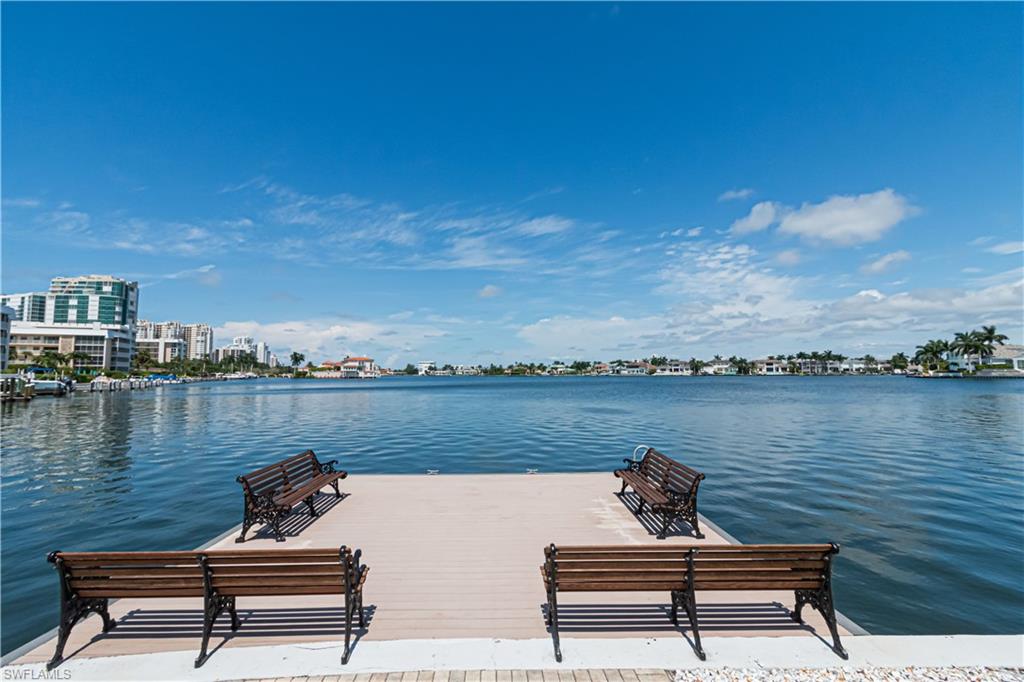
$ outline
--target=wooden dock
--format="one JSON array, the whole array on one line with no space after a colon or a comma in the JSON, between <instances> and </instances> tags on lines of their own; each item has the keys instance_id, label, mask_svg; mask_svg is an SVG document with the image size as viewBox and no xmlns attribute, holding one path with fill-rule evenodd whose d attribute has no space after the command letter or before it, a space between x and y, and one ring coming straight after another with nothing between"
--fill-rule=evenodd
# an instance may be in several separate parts
<instances>
[{"instance_id":1,"label":"wooden dock","mask_svg":"<svg viewBox=\"0 0 1024 682\"><path fill-rule=\"evenodd\" d=\"M485 638L523 640L549 637L542 610L546 597L538 569L546 544L662 544L680 546L728 542L708 527L705 540L694 540L685 529L673 529L666 540L656 541L656 519L634 516L635 497L618 497L619 481L609 472L537 475L352 475L342 483L343 499L326 492L315 501L321 515L311 519L300 505L283 525L287 541L277 544L270 533L261 530L240 546L231 534L212 545L223 548L288 548L349 546L362 549L364 562L372 568L364 593L370 623L359 641ZM202 600L197 598L148 600L121 599L109 607L118 627L102 636L99 618L91 618L75 627L65 653L69 659L198 649L202 626ZM242 627L233 634L225 617L216 625L211 647L227 648L336 641L343 631L341 601L322 597L254 598L238 600ZM668 617L669 595L653 593L560 594L561 633L564 638L678 637L681 650L690 651L685 628L673 626ZM808 628L791 621L787 608L793 605L792 591L702 593L697 597L702 637L829 637L818 612L805 609ZM18 658L15 663L45 662L54 653L52 638ZM806 542L829 541L829 537L807 537ZM111 549L84 545L73 549ZM779 538L749 538L765 543ZM226 527L241 519L224 519ZM54 573L54 600L57 595L57 577ZM352 661L359 659L358 643Z\"/></svg>"}]
</instances>

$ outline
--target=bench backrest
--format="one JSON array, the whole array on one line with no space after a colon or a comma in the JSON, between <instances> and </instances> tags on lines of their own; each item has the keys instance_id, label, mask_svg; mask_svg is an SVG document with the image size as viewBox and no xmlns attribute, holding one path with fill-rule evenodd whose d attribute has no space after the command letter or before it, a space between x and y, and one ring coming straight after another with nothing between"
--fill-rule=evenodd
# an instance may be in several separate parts
<instances>
[{"instance_id":1,"label":"bench backrest","mask_svg":"<svg viewBox=\"0 0 1024 682\"><path fill-rule=\"evenodd\" d=\"M343 547L339 549L313 549L234 551L228 550L201 552L203 562L209 569L212 588L224 596L345 594L347 580L350 584L358 577L353 573L361 552Z\"/></svg>"},{"instance_id":2,"label":"bench backrest","mask_svg":"<svg viewBox=\"0 0 1024 682\"><path fill-rule=\"evenodd\" d=\"M47 557L64 575L64 587L84 598L167 597L200 597L204 596L203 571L198 562L196 552L78 552L74 553L54 552Z\"/></svg>"},{"instance_id":3,"label":"bench backrest","mask_svg":"<svg viewBox=\"0 0 1024 682\"><path fill-rule=\"evenodd\" d=\"M656 483L664 490L691 495L695 494L701 480L705 478L703 474L668 457L653 448L648 448L640 465L640 470L643 475Z\"/></svg>"},{"instance_id":4,"label":"bench backrest","mask_svg":"<svg viewBox=\"0 0 1024 682\"><path fill-rule=\"evenodd\" d=\"M238 477L237 481L241 483L247 496L254 496L262 494L271 494L276 495L285 494L295 488L303 485L321 473L320 463L311 449Z\"/></svg>"},{"instance_id":5,"label":"bench backrest","mask_svg":"<svg viewBox=\"0 0 1024 682\"><path fill-rule=\"evenodd\" d=\"M670 591L686 589L692 556L694 590L725 590L820 589L831 578L831 556L838 552L838 546L833 544L815 545L702 545L695 547L668 548L664 546L550 546L545 549L545 564L542 568L546 582L554 579L558 591Z\"/></svg>"},{"instance_id":6,"label":"bench backrest","mask_svg":"<svg viewBox=\"0 0 1024 682\"><path fill-rule=\"evenodd\" d=\"M321 549L256 550L216 550L181 552L127 552L51 553L48 559L62 571L66 588L83 598L168 597L204 597L206 575L210 575L211 587L223 596L326 594L345 594L347 585L358 584L360 551L342 547Z\"/></svg>"}]
</instances>

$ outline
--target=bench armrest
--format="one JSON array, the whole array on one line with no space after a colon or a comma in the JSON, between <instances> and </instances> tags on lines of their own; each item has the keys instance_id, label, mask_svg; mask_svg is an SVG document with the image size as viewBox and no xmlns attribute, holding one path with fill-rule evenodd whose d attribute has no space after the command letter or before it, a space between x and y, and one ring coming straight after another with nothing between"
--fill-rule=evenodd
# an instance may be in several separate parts
<instances>
[{"instance_id":1,"label":"bench armrest","mask_svg":"<svg viewBox=\"0 0 1024 682\"><path fill-rule=\"evenodd\" d=\"M273 501L277 490L271 490L269 491L255 494L251 496L251 502L254 508L261 510L270 510L279 506Z\"/></svg>"},{"instance_id":2,"label":"bench armrest","mask_svg":"<svg viewBox=\"0 0 1024 682\"><path fill-rule=\"evenodd\" d=\"M630 458L624 458L623 461L626 465L626 468L622 470L637 472L639 472L641 467L641 461L637 461Z\"/></svg>"},{"instance_id":3,"label":"bench armrest","mask_svg":"<svg viewBox=\"0 0 1024 682\"><path fill-rule=\"evenodd\" d=\"M324 462L319 462L319 468L321 473L336 473L335 466L339 461L335 459Z\"/></svg>"}]
</instances>

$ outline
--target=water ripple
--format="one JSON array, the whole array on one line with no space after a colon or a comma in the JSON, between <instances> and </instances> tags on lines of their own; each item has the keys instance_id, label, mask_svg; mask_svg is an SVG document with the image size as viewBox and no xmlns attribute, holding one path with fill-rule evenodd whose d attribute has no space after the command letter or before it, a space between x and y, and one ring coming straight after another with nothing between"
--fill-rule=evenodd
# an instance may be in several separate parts
<instances>
[{"instance_id":1,"label":"water ripple","mask_svg":"<svg viewBox=\"0 0 1024 682\"><path fill-rule=\"evenodd\" d=\"M832 540L844 545L836 570L839 607L871 631L881 633L1003 633L1024 631L1024 534L1024 387L1021 382L915 381L897 378L697 378L654 380L643 378L499 378L399 378L368 382L310 382L279 380L165 387L155 390L37 400L29 405L5 405L2 413L3 651L7 651L52 626L56 618L55 577L42 557L53 549L175 549L197 545L238 522L239 492L235 475L309 447L355 473L492 472L612 470L639 442L654 445L709 474L701 493L702 511L744 541L792 542Z\"/></svg>"}]
</instances>

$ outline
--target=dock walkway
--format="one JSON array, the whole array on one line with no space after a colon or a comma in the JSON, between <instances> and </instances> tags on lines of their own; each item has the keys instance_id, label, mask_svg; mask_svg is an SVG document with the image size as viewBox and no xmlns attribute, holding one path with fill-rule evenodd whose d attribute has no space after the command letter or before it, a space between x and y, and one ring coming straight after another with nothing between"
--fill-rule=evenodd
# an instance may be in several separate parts
<instances>
[{"instance_id":1,"label":"dock walkway","mask_svg":"<svg viewBox=\"0 0 1024 682\"><path fill-rule=\"evenodd\" d=\"M362 549L365 562L371 569L364 595L370 621L354 647L352 664L360 660L359 644L400 640L542 640L549 637L542 610L546 598L538 570L547 544L715 544L729 541L708 527L705 540L694 540L685 529L673 529L665 541L656 540L657 525L654 518L636 519L634 496L618 497L619 482L609 473L526 475L353 475L342 483L343 499L326 492L315 501L321 515L311 519L300 505L284 525L286 541L278 544L262 529L241 545L234 543L234 532L214 543L212 548L288 548L349 546ZM202 599L195 598L155 600L120 599L109 608L118 625L112 632L101 636L99 618L91 618L75 627L66 650L68 660L198 650L202 626ZM680 658L694 657L682 619L678 628L668 620L668 594L646 593L560 594L560 620L566 664L574 662L572 640L608 638L677 638ZM227 617L218 622L211 644L211 663L230 649L339 641L343 633L341 600L319 597L239 599L240 631L231 634ZM706 643L717 637L779 637L824 638L813 643L829 656L827 629L818 612L805 608L806 627L791 621L787 609L793 602L792 591L701 593L698 597L701 633ZM53 654L53 638L21 655L14 664L43 663ZM807 537L806 542L828 541L828 537Z\"/></svg>"}]
</instances>

